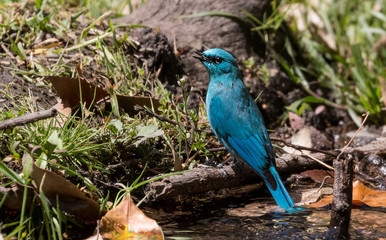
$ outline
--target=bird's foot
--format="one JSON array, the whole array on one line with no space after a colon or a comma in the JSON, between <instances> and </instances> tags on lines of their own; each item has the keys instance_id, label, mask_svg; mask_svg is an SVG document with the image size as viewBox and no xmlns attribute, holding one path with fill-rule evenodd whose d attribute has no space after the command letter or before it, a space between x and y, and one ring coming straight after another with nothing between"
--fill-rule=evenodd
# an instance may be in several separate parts
<instances>
[{"instance_id":1,"label":"bird's foot","mask_svg":"<svg viewBox=\"0 0 386 240\"><path fill-rule=\"evenodd\" d=\"M224 164L222 163L220 163L216 165L216 168L223 168L224 166Z\"/></svg>"},{"instance_id":2,"label":"bird's foot","mask_svg":"<svg viewBox=\"0 0 386 240\"><path fill-rule=\"evenodd\" d=\"M227 159L220 163L215 166L218 168L223 168L225 164L231 161L232 159L233 161L233 157L228 157Z\"/></svg>"},{"instance_id":3,"label":"bird's foot","mask_svg":"<svg viewBox=\"0 0 386 240\"><path fill-rule=\"evenodd\" d=\"M302 206L294 206L285 210L287 211L287 212L292 214L293 213L299 213L307 209L306 207Z\"/></svg>"},{"instance_id":4,"label":"bird's foot","mask_svg":"<svg viewBox=\"0 0 386 240\"><path fill-rule=\"evenodd\" d=\"M237 167L235 168L241 167L246 164L245 163L245 162L241 160L241 161L237 159L234 159L233 164L232 162L232 167Z\"/></svg>"}]
</instances>

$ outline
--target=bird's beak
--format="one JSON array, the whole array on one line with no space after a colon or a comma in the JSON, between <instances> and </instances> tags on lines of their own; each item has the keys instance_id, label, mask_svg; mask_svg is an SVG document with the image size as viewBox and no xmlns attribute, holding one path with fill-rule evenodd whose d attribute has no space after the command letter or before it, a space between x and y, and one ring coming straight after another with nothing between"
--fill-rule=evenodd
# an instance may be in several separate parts
<instances>
[{"instance_id":1,"label":"bird's beak","mask_svg":"<svg viewBox=\"0 0 386 240\"><path fill-rule=\"evenodd\" d=\"M192 56L195 58L201 61L202 62L207 60L207 58L203 53L199 51L197 51L193 52L197 55Z\"/></svg>"}]
</instances>

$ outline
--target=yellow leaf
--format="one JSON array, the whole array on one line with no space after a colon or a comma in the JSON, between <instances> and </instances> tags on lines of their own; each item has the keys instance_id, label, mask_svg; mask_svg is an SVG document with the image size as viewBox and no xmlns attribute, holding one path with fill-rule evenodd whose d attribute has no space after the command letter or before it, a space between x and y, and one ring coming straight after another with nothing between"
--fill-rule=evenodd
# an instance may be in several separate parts
<instances>
[{"instance_id":1,"label":"yellow leaf","mask_svg":"<svg viewBox=\"0 0 386 240\"><path fill-rule=\"evenodd\" d=\"M111 210L102 218L100 226L100 233L103 239L123 240L128 239L146 239L163 240L164 238L162 230L156 221L146 216L133 202L128 195L127 198L121 202L118 206Z\"/></svg>"}]
</instances>

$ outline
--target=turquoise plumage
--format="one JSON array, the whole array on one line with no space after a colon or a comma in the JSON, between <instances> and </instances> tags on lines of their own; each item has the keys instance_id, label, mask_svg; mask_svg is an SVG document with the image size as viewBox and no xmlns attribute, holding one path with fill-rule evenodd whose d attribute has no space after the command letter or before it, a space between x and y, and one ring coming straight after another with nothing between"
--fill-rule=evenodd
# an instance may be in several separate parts
<instances>
[{"instance_id":1,"label":"turquoise plumage","mask_svg":"<svg viewBox=\"0 0 386 240\"><path fill-rule=\"evenodd\" d=\"M224 50L216 48L207 50L203 52L197 52L196 58L200 60L206 68L209 74L210 80L209 86L206 98L206 105L208 118L212 129L219 140L234 157L246 161L262 178L279 206L290 212L293 212L294 203L285 188L276 170L274 163L275 158L272 146L260 112L256 104L242 81L239 69L233 56Z\"/></svg>"}]
</instances>

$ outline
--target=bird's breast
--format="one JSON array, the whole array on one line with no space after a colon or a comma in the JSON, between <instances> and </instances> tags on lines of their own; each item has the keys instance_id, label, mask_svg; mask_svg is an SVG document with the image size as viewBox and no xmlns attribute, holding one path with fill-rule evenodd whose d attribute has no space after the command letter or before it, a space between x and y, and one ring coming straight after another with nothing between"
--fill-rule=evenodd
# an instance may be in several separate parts
<instances>
[{"instance_id":1,"label":"bird's breast","mask_svg":"<svg viewBox=\"0 0 386 240\"><path fill-rule=\"evenodd\" d=\"M243 99L240 98L240 92L228 87L220 87L216 88L209 89L207 96L206 103L208 117L212 126L212 119L219 123L223 123L231 121L237 124L241 124L245 118L248 104L244 103Z\"/></svg>"}]
</instances>

